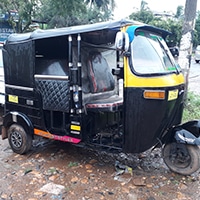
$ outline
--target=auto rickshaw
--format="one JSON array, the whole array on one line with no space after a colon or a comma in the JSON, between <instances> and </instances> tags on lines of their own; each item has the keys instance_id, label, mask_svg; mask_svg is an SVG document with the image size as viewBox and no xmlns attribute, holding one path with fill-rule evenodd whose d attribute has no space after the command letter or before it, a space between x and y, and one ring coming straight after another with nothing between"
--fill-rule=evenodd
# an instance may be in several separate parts
<instances>
[{"instance_id":1,"label":"auto rickshaw","mask_svg":"<svg viewBox=\"0 0 200 200\"><path fill-rule=\"evenodd\" d=\"M129 20L121 20L47 30L38 29L31 33L17 34L10 35L4 46L3 51L5 82L5 107L2 130L2 140L7 138L13 151L19 154L23 154L29 151L36 136L41 136L50 139L73 143L75 145L83 145L110 151L114 150L127 153L140 153L154 147L161 147L166 165L173 171L185 175L191 174L200 168L200 154L198 145L200 144L200 122L196 120L181 124L185 96L185 80L180 68L175 62L164 40L169 33L156 27Z\"/></svg>"}]
</instances>

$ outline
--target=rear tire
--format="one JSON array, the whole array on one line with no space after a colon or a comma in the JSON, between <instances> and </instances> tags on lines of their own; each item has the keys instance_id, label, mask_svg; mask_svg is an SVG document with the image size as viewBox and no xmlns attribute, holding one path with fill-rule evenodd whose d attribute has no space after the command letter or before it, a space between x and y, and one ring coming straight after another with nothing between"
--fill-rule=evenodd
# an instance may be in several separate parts
<instances>
[{"instance_id":1,"label":"rear tire","mask_svg":"<svg viewBox=\"0 0 200 200\"><path fill-rule=\"evenodd\" d=\"M20 154L24 154L30 150L32 145L32 138L30 134L27 134L27 133L23 127L18 124L14 124L10 126L8 130L8 140L12 150L13 150L13 152Z\"/></svg>"},{"instance_id":2,"label":"rear tire","mask_svg":"<svg viewBox=\"0 0 200 200\"><path fill-rule=\"evenodd\" d=\"M172 143L165 145L165 146L163 150L163 159L166 165L168 166L171 171L184 175L190 175L196 171L200 168L200 150L198 146L183 144Z\"/></svg>"}]
</instances>

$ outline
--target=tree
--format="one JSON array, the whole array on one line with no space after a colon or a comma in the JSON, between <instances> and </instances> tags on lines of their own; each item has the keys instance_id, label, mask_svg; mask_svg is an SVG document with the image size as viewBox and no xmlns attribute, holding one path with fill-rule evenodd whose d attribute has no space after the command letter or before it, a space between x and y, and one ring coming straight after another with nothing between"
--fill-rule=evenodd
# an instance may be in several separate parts
<instances>
[{"instance_id":1,"label":"tree","mask_svg":"<svg viewBox=\"0 0 200 200\"><path fill-rule=\"evenodd\" d=\"M25 32L28 28L31 23L32 23L32 19L36 16L39 8L40 2L40 0L31 0L27 1L21 0L12 0L12 2L11 2L8 0L1 0L0 5L0 10L1 8L2 12L5 12L9 14L9 19L10 23L17 32ZM13 11L17 12L18 16L17 14L18 18L17 19L13 18L13 15L11 14Z\"/></svg>"},{"instance_id":2,"label":"tree","mask_svg":"<svg viewBox=\"0 0 200 200\"><path fill-rule=\"evenodd\" d=\"M140 10L137 12L133 13L130 15L129 16L130 19L142 22L148 24L154 19L154 17L153 13L149 10L148 5L148 3L146 1L142 0L140 6Z\"/></svg>"},{"instance_id":3,"label":"tree","mask_svg":"<svg viewBox=\"0 0 200 200\"><path fill-rule=\"evenodd\" d=\"M86 6L82 0L72 0L74 1L68 0L56 0L58 1L50 0L41 0L40 13L39 11L38 19L41 21L46 21L48 25L48 28L55 28L64 27L68 26L81 24L84 23L85 16L87 12L87 10Z\"/></svg>"},{"instance_id":4,"label":"tree","mask_svg":"<svg viewBox=\"0 0 200 200\"><path fill-rule=\"evenodd\" d=\"M159 18L155 17L149 24L156 26L163 29L167 30L172 33L168 36L167 35L166 41L168 45L168 46L172 47L175 46L179 46L181 38L182 21L173 20L171 19L163 20Z\"/></svg>"},{"instance_id":5,"label":"tree","mask_svg":"<svg viewBox=\"0 0 200 200\"><path fill-rule=\"evenodd\" d=\"M103 21L106 21L112 18L112 12L110 8L114 7L114 0L110 1L110 0L73 0L74 1L68 0L42 0L42 5L40 10L40 14L39 18L40 20L48 22L48 28L62 27L67 26L85 24Z\"/></svg>"},{"instance_id":6,"label":"tree","mask_svg":"<svg viewBox=\"0 0 200 200\"><path fill-rule=\"evenodd\" d=\"M89 6L90 8L94 6L97 6L98 9L102 9L104 12L108 10L112 10L113 11L116 5L115 6L115 1L113 0L86 0L86 2Z\"/></svg>"},{"instance_id":7,"label":"tree","mask_svg":"<svg viewBox=\"0 0 200 200\"><path fill-rule=\"evenodd\" d=\"M172 33L172 34L167 37L166 39L169 46L179 46L181 37L182 24L182 20L181 18L176 20L170 19L164 20L160 17L155 17L151 11L149 10L146 2L142 1L141 4L140 11L132 13L129 17L131 19L142 22L146 24L154 25L154 26L167 30ZM178 8L177 9L178 11Z\"/></svg>"},{"instance_id":8,"label":"tree","mask_svg":"<svg viewBox=\"0 0 200 200\"><path fill-rule=\"evenodd\" d=\"M186 0L185 9L185 16L183 25L181 41L180 46L179 62L180 66L182 69L183 70L186 82L186 91L188 86L188 82L189 70L191 61L192 49L193 39L195 23L196 14L197 4L197 0Z\"/></svg>"},{"instance_id":9,"label":"tree","mask_svg":"<svg viewBox=\"0 0 200 200\"><path fill-rule=\"evenodd\" d=\"M132 13L129 17L130 19L142 22L148 24L153 21L154 17L152 12L148 10L141 10L135 13Z\"/></svg>"},{"instance_id":10,"label":"tree","mask_svg":"<svg viewBox=\"0 0 200 200\"><path fill-rule=\"evenodd\" d=\"M48 28L63 27L74 25L84 24L91 23L108 20L112 18L112 10L115 6L115 0L72 0L74 1L68 0L20 0L0 0L0 9L4 13L9 13L10 10L16 10L19 16L16 22L13 18L11 14L9 21L11 25L12 23L13 28L19 32L25 32L30 31L29 28L30 24L34 21L44 21L48 23ZM94 5L91 8L89 5L89 3Z\"/></svg>"},{"instance_id":11,"label":"tree","mask_svg":"<svg viewBox=\"0 0 200 200\"><path fill-rule=\"evenodd\" d=\"M149 10L148 5L148 3L146 1L142 0L140 6L140 11Z\"/></svg>"},{"instance_id":12,"label":"tree","mask_svg":"<svg viewBox=\"0 0 200 200\"><path fill-rule=\"evenodd\" d=\"M87 22L88 23L93 23L102 21L106 21L112 19L114 9L116 5L114 0L86 0L86 4L88 5L88 10L86 19L88 19Z\"/></svg>"},{"instance_id":13,"label":"tree","mask_svg":"<svg viewBox=\"0 0 200 200\"><path fill-rule=\"evenodd\" d=\"M193 43L193 47L195 47L200 44L200 10L198 13L197 11L197 16L195 26L194 36Z\"/></svg>"},{"instance_id":14,"label":"tree","mask_svg":"<svg viewBox=\"0 0 200 200\"><path fill-rule=\"evenodd\" d=\"M183 6L178 6L177 9L175 16L175 18L181 18L184 14L184 10Z\"/></svg>"}]
</instances>

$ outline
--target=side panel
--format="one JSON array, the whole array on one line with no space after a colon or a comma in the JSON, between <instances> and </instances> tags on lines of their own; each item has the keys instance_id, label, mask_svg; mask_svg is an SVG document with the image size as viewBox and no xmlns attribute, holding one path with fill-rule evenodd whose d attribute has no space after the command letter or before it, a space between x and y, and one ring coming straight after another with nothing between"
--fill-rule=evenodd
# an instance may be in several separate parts
<instances>
[{"instance_id":1,"label":"side panel","mask_svg":"<svg viewBox=\"0 0 200 200\"><path fill-rule=\"evenodd\" d=\"M5 50L3 51L4 61L5 83L5 113L12 111L16 111L20 113L24 113L30 120L34 126L39 127L44 124L43 120L43 116L41 108L41 96L34 88L34 77L35 61L34 46L34 42L30 40L31 41L25 41L22 43L11 43L4 46Z\"/></svg>"},{"instance_id":2,"label":"side panel","mask_svg":"<svg viewBox=\"0 0 200 200\"><path fill-rule=\"evenodd\" d=\"M34 91L28 91L23 88L19 88L6 88L5 105L5 113L7 113L11 111L16 111L22 113L24 113L30 120L34 126L39 127L44 126L43 115L42 109L41 106L41 98L39 94Z\"/></svg>"},{"instance_id":3,"label":"side panel","mask_svg":"<svg viewBox=\"0 0 200 200\"><path fill-rule=\"evenodd\" d=\"M163 88L166 92L166 99L144 99L143 95L145 88L130 88L125 88L125 109L124 118L125 130L124 148L126 152L138 153L146 150L150 148L157 143L167 128L172 126L181 122L182 112L182 101L183 95L179 96L177 99L169 101L168 98L169 91L176 89L174 88ZM155 91L161 88L151 88Z\"/></svg>"},{"instance_id":4,"label":"side panel","mask_svg":"<svg viewBox=\"0 0 200 200\"><path fill-rule=\"evenodd\" d=\"M27 134L31 134L29 135L33 136L33 131L34 131L32 123L28 117L22 113L18 112L14 111L16 112L10 112L6 113L5 117L4 115L3 128L2 135L2 139L6 139L8 137L6 129L7 128L12 124L15 123L19 124L26 130Z\"/></svg>"}]
</instances>

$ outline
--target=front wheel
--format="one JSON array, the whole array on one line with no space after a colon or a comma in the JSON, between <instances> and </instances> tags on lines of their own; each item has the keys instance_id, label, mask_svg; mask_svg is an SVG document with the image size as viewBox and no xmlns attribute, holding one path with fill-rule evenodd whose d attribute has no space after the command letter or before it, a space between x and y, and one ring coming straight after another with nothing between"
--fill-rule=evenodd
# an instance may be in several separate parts
<instances>
[{"instance_id":1,"label":"front wheel","mask_svg":"<svg viewBox=\"0 0 200 200\"><path fill-rule=\"evenodd\" d=\"M166 144L163 150L163 159L165 163L169 168L171 170L174 172L184 175L190 175L196 171L200 168L200 151L198 146L184 144L170 143L168 144Z\"/></svg>"},{"instance_id":2,"label":"front wheel","mask_svg":"<svg viewBox=\"0 0 200 200\"><path fill-rule=\"evenodd\" d=\"M32 139L31 135L27 133L23 127L18 124L12 124L8 129L8 140L12 150L16 153L21 154L23 154L30 150L30 149L32 145Z\"/></svg>"}]
</instances>

